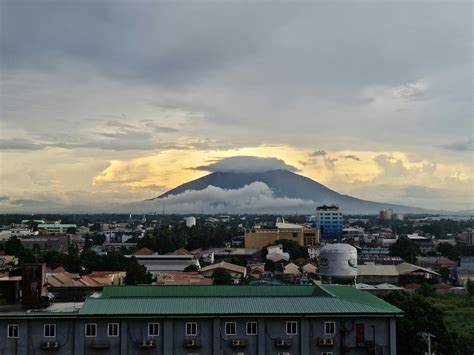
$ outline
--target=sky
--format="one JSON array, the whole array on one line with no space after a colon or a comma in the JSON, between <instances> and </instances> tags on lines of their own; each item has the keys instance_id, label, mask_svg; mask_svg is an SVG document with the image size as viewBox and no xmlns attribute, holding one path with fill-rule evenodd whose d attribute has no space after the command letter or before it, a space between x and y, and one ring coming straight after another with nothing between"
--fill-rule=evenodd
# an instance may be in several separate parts
<instances>
[{"instance_id":1,"label":"sky","mask_svg":"<svg viewBox=\"0 0 474 355\"><path fill-rule=\"evenodd\" d=\"M473 95L473 10L471 1L286 1L271 2L233 1L41 1L1 0L0 9L0 212L91 212L111 210L116 205L155 197L178 185L222 168L247 171L246 157L260 157L263 167L277 162L285 168L311 178L339 192L366 199L442 210L474 210Z\"/></svg>"}]
</instances>

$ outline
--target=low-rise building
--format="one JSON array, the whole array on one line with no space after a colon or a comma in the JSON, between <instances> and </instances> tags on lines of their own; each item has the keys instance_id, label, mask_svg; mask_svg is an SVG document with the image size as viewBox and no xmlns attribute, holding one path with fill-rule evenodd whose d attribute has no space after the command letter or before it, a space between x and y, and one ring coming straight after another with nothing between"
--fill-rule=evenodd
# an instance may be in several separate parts
<instances>
[{"instance_id":1,"label":"low-rise building","mask_svg":"<svg viewBox=\"0 0 474 355\"><path fill-rule=\"evenodd\" d=\"M263 226L257 226L245 230L245 248L256 249L260 249L283 239L294 241L302 246L315 245L319 242L319 230L316 228L308 228L304 225L287 223L280 217L281 222L274 223L276 225L271 227Z\"/></svg>"},{"instance_id":2,"label":"low-rise building","mask_svg":"<svg viewBox=\"0 0 474 355\"><path fill-rule=\"evenodd\" d=\"M75 355L104 353L130 355L149 353L184 355L195 353L202 355L243 353L247 355L287 353L305 355L327 353L338 354L340 349L358 349L358 353L371 353L396 355L396 317L402 316L401 310L372 295L349 286L332 285L292 286L261 286L113 286L105 288L101 296L87 299L83 305L66 309L30 312L0 312L0 334L8 335L1 338L2 349L7 354L38 354L54 350L58 353Z\"/></svg>"}]
</instances>

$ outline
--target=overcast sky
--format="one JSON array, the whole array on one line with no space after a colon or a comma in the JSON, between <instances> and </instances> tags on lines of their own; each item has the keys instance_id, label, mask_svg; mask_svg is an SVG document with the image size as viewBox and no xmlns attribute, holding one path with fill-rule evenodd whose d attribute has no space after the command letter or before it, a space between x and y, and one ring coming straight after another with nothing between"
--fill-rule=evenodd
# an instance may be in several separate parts
<instances>
[{"instance_id":1,"label":"overcast sky","mask_svg":"<svg viewBox=\"0 0 474 355\"><path fill-rule=\"evenodd\" d=\"M373 200L440 209L474 209L473 140L472 1L285 1L271 2L227 1L37 1L1 0L1 40L0 211L73 210L79 206L94 212L115 204L154 197L179 184L206 174L202 167L211 164L210 171L230 163L220 160L234 156L268 157L339 192ZM249 170L245 163L236 160L236 169Z\"/></svg>"}]
</instances>

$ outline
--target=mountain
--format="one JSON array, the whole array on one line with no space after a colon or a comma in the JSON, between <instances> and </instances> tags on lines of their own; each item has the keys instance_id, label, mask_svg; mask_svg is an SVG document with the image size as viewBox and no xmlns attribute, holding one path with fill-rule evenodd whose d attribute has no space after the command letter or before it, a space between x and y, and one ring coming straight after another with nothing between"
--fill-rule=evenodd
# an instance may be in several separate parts
<instances>
[{"instance_id":1,"label":"mountain","mask_svg":"<svg viewBox=\"0 0 474 355\"><path fill-rule=\"evenodd\" d=\"M437 212L420 208L384 203L374 202L360 199L338 193L311 179L286 170L274 170L266 172L254 173L228 172L214 172L208 175L181 185L157 197L146 201L155 201L166 198L170 198L191 191L201 191L212 186L225 190L237 190L256 182L262 182L272 190L274 197L279 198L296 199L314 202L314 207L310 209L313 211L316 206L327 204L336 204L340 206L345 213L375 214L381 210L390 208L399 213L430 213Z\"/></svg>"}]
</instances>

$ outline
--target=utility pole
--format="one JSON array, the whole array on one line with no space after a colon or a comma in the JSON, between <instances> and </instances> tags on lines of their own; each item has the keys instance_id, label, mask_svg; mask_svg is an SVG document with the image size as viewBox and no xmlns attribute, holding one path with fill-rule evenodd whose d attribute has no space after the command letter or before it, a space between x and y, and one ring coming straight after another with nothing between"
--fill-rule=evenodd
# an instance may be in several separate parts
<instances>
[{"instance_id":1,"label":"utility pole","mask_svg":"<svg viewBox=\"0 0 474 355\"><path fill-rule=\"evenodd\" d=\"M436 337L435 335L428 333L424 332L420 332L422 333L418 333L423 337L423 339L427 341L428 345L428 355L433 355L431 351L431 337Z\"/></svg>"}]
</instances>

